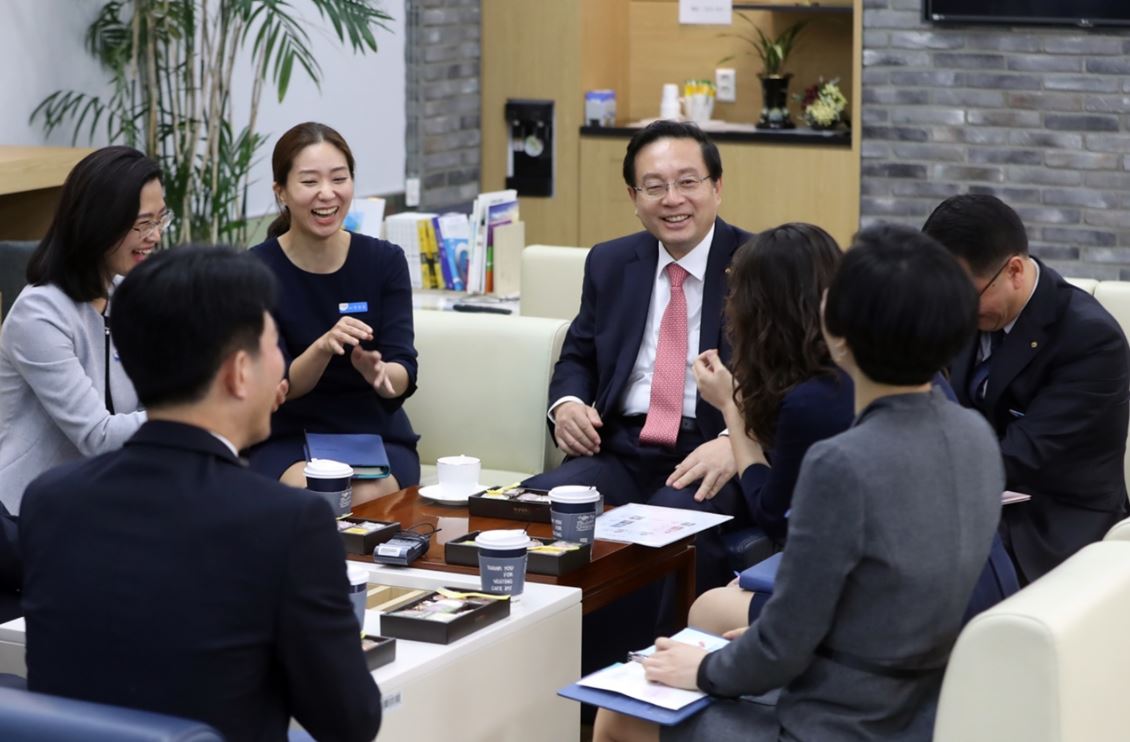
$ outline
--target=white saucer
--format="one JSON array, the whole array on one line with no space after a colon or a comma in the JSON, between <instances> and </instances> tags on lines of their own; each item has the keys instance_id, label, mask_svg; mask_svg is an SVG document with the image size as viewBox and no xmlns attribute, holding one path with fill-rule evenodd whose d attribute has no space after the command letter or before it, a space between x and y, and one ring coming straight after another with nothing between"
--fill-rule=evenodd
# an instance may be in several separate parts
<instances>
[{"instance_id":1,"label":"white saucer","mask_svg":"<svg viewBox=\"0 0 1130 742\"><path fill-rule=\"evenodd\" d=\"M466 505L470 495L487 489L487 485L477 484L461 492L452 493L446 492L437 484L435 485L421 486L418 491L419 496L426 500L440 504L451 505Z\"/></svg>"}]
</instances>

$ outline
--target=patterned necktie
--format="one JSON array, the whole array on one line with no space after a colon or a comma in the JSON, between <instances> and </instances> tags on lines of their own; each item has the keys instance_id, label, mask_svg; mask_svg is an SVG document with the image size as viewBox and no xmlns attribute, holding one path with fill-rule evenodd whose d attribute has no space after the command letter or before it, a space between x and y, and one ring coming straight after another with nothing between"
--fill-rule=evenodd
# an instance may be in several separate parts
<instances>
[{"instance_id":1,"label":"patterned necktie","mask_svg":"<svg viewBox=\"0 0 1130 742\"><path fill-rule=\"evenodd\" d=\"M987 386L987 382L991 369L991 362L1002 342L1005 334L1003 330L998 330L990 333L990 353L979 361L974 368L967 390L971 401L979 408L983 406Z\"/></svg>"},{"instance_id":2,"label":"patterned necktie","mask_svg":"<svg viewBox=\"0 0 1130 742\"><path fill-rule=\"evenodd\" d=\"M682 284L689 273L676 263L671 263L666 268L670 286L670 298L661 319L656 356L651 384L649 408L644 425L640 433L640 442L673 448L676 444L681 422L685 384L688 335L687 306Z\"/></svg>"}]
</instances>

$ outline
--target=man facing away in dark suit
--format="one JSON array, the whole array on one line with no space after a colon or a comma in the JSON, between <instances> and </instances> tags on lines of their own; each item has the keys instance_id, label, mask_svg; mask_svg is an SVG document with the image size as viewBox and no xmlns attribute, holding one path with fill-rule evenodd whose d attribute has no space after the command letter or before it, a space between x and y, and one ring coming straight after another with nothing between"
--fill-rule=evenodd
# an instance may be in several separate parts
<instances>
[{"instance_id":1,"label":"man facing away in dark suit","mask_svg":"<svg viewBox=\"0 0 1130 742\"><path fill-rule=\"evenodd\" d=\"M270 272L253 258L226 248L183 247L154 256L133 269L115 293L113 334L122 362L148 412L148 420L121 450L51 470L27 487L19 525L23 556L29 690L204 720L233 740L284 740L292 716L318 740L372 740L380 726L380 695L361 653L358 624L349 602L344 554L329 505L317 496L256 475L242 465L235 452L267 437L284 365L270 313L275 286Z\"/></svg>"},{"instance_id":2,"label":"man facing away in dark suit","mask_svg":"<svg viewBox=\"0 0 1130 742\"><path fill-rule=\"evenodd\" d=\"M1055 271L1028 253L1027 235L1018 214L993 195L952 196L936 208L922 230L939 241L958 259L980 293L978 333L951 364L952 386L962 404L980 409L1000 438L1008 489L1031 494L1032 500L1004 507L1001 534L1024 583L1042 576L1085 545L1098 540L1128 511L1124 466L1130 392L1130 352L1119 324L1090 294L1070 285Z\"/></svg>"},{"instance_id":3,"label":"man facing away in dark suit","mask_svg":"<svg viewBox=\"0 0 1130 742\"><path fill-rule=\"evenodd\" d=\"M719 437L725 428L720 412L699 397L691 368L696 357L705 350L718 349L725 362L730 354L721 329L727 269L734 251L752 236L716 217L722 194L722 163L716 146L695 125L660 120L639 131L629 143L622 170L627 191L645 231L596 245L586 259L580 311L569 328L549 389L549 419L556 441L568 458L558 469L527 480L526 485L546 488L563 484L595 485L612 505L637 502L721 512L748 523L747 511L734 478L736 467L728 440ZM709 532L696 539L699 592L729 580L720 533Z\"/></svg>"}]
</instances>

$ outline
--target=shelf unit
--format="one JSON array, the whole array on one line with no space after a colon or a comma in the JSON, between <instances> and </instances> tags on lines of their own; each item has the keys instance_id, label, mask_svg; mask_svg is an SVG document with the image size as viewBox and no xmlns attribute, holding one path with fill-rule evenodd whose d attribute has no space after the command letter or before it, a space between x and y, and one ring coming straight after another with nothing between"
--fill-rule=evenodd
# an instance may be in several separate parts
<instances>
[{"instance_id":1,"label":"shelf unit","mask_svg":"<svg viewBox=\"0 0 1130 742\"><path fill-rule=\"evenodd\" d=\"M798 13L833 14L851 15L854 9L850 6L838 5L777 4L773 3L733 3L733 9L737 11L764 11Z\"/></svg>"}]
</instances>

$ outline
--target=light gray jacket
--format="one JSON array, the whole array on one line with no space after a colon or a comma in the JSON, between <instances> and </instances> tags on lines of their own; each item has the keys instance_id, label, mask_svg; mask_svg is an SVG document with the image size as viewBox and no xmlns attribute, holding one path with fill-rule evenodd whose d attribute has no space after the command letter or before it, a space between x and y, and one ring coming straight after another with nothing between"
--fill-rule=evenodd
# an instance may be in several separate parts
<instances>
[{"instance_id":1,"label":"light gray jacket","mask_svg":"<svg viewBox=\"0 0 1130 742\"><path fill-rule=\"evenodd\" d=\"M796 486L787 542L772 595L756 622L736 641L707 657L699 671L699 686L718 695L755 694L783 686L775 717L780 728L748 731L748 739L929 741L942 671L902 679L871 671L874 665L904 669L942 667L957 636L970 593L985 564L999 517L1004 475L997 439L980 415L947 400L941 392L883 397L864 410L850 430L812 446L806 457ZM864 669L843 657L862 660Z\"/></svg>"},{"instance_id":2,"label":"light gray jacket","mask_svg":"<svg viewBox=\"0 0 1130 742\"><path fill-rule=\"evenodd\" d=\"M109 414L105 402L105 338L103 317L87 302L74 302L57 285L25 286L0 327L0 499L13 515L18 513L25 486L42 472L65 461L118 449L145 421L145 413L140 410L136 393L111 345L109 377L115 415Z\"/></svg>"}]
</instances>

